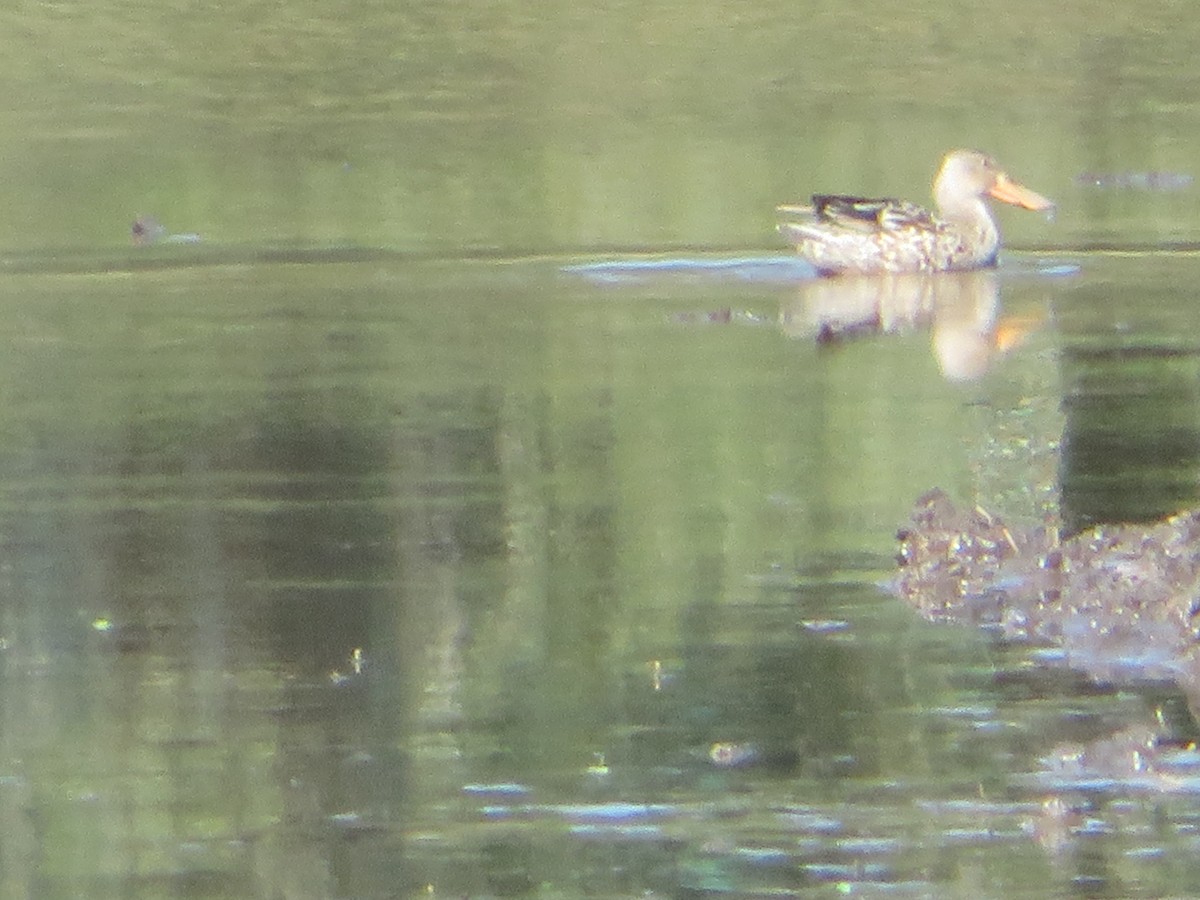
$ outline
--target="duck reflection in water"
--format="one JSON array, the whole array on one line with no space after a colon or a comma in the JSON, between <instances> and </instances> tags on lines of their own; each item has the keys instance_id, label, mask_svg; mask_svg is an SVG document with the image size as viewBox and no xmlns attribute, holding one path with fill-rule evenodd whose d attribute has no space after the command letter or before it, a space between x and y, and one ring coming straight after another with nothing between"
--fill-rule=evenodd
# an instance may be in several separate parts
<instances>
[{"instance_id":1,"label":"duck reflection in water","mask_svg":"<svg viewBox=\"0 0 1200 900\"><path fill-rule=\"evenodd\" d=\"M999 318L999 285L994 270L977 270L968 272L871 276L844 276L836 279L818 278L803 282L796 297L780 311L780 324L785 333L826 344L865 335L897 334L926 329L931 330L933 351L943 377L953 381L967 381L984 375L994 359L1015 347L1036 324L1032 319Z\"/></svg>"}]
</instances>

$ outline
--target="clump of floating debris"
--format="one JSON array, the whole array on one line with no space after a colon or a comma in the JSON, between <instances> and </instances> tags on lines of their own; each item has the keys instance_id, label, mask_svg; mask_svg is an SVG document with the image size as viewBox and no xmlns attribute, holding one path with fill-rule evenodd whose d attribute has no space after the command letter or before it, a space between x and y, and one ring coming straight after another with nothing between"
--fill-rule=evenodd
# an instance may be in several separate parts
<instances>
[{"instance_id":1,"label":"clump of floating debris","mask_svg":"<svg viewBox=\"0 0 1200 900\"><path fill-rule=\"evenodd\" d=\"M1090 172L1079 173L1075 180L1078 185L1099 189L1132 190L1167 192L1183 190L1191 186L1194 180L1192 174L1164 171Z\"/></svg>"}]
</instances>

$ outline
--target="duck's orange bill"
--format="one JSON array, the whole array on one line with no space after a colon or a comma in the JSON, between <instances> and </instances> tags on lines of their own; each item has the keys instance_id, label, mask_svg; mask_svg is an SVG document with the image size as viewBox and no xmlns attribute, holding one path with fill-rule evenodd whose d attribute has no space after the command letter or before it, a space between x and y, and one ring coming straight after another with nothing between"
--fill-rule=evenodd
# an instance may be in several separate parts
<instances>
[{"instance_id":1,"label":"duck's orange bill","mask_svg":"<svg viewBox=\"0 0 1200 900\"><path fill-rule=\"evenodd\" d=\"M988 192L992 197L1000 201L1032 210L1045 210L1054 207L1054 202L1012 180L1007 175L1000 173L997 178L995 183Z\"/></svg>"}]
</instances>

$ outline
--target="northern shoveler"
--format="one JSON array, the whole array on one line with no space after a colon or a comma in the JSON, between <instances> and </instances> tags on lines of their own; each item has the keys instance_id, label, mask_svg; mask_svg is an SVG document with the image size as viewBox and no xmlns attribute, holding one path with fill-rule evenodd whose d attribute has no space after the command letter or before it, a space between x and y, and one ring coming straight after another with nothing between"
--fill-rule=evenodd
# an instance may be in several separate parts
<instances>
[{"instance_id":1,"label":"northern shoveler","mask_svg":"<svg viewBox=\"0 0 1200 900\"><path fill-rule=\"evenodd\" d=\"M987 155L973 150L956 150L946 155L932 187L938 215L915 204L888 198L872 199L840 195L813 195L811 206L778 206L777 213L789 219L778 226L779 231L796 244L799 254L814 265L821 274L959 271L994 266L1001 238L985 198L989 197L1031 210L1049 210L1055 205L1048 199L1014 181Z\"/></svg>"}]
</instances>

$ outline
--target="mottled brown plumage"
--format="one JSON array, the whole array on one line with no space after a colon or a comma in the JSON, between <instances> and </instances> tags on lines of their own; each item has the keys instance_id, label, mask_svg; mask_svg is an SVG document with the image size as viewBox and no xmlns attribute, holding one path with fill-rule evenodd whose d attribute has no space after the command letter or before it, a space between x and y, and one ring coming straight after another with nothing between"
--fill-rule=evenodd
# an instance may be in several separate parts
<instances>
[{"instance_id":1,"label":"mottled brown plumage","mask_svg":"<svg viewBox=\"0 0 1200 900\"><path fill-rule=\"evenodd\" d=\"M987 203L988 197L1028 209L1047 210L1054 206L1050 200L1010 179L989 156L976 151L959 150L947 154L934 182L933 192L937 208L937 215L915 204L888 198L874 199L840 195L813 194L811 205L777 207L778 213L787 219L778 226L780 232L795 243L798 253L824 275L847 273L868 274L973 270L994 265L1001 240Z\"/></svg>"}]
</instances>

